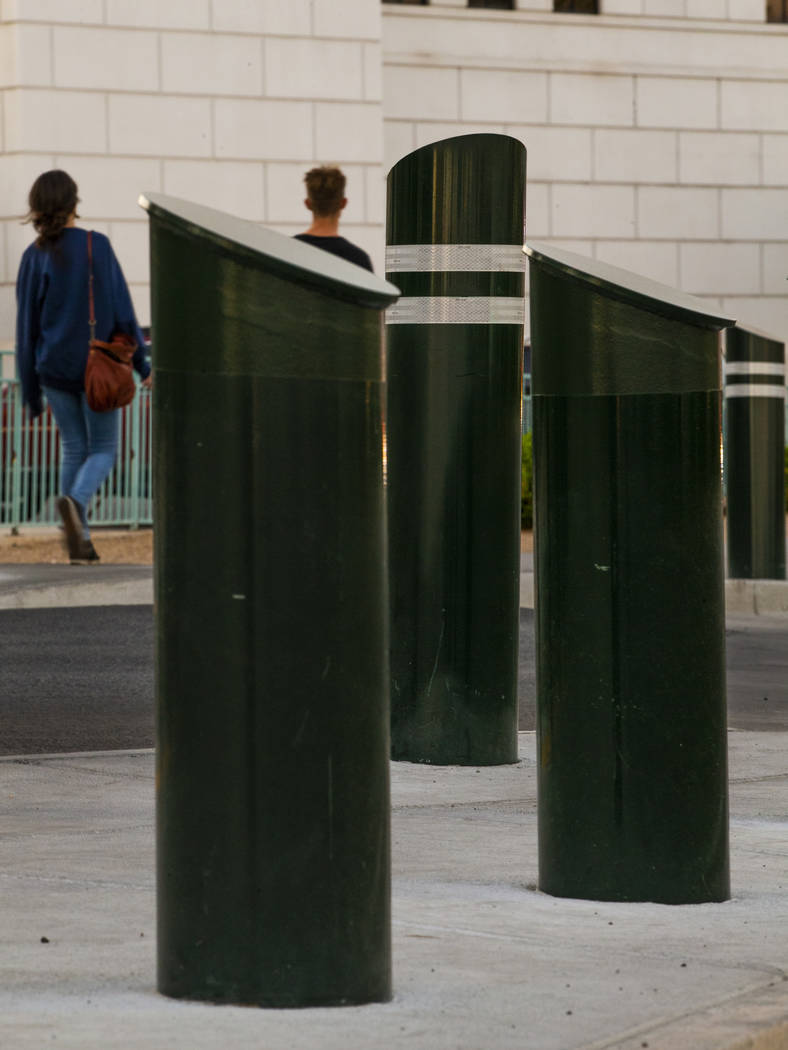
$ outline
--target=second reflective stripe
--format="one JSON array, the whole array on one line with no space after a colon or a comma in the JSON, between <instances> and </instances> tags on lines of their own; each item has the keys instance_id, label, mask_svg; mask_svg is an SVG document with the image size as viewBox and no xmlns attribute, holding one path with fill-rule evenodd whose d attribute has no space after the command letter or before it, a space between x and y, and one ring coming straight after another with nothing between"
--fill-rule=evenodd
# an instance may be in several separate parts
<instances>
[{"instance_id":1,"label":"second reflective stripe","mask_svg":"<svg viewBox=\"0 0 788 1050\"><path fill-rule=\"evenodd\" d=\"M404 297L386 311L386 324L511 324L522 325L524 321L524 299L520 297Z\"/></svg>"}]
</instances>

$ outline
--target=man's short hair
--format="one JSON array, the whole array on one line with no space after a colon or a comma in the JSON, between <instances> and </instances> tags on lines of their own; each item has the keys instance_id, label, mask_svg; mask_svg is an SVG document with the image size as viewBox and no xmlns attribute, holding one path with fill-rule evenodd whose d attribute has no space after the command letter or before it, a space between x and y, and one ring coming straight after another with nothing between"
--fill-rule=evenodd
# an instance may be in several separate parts
<instances>
[{"instance_id":1,"label":"man's short hair","mask_svg":"<svg viewBox=\"0 0 788 1050\"><path fill-rule=\"evenodd\" d=\"M308 199L312 205L313 212L316 216L323 217L334 215L340 211L345 195L346 177L338 167L332 166L321 166L312 169L305 174L304 181L306 185Z\"/></svg>"}]
</instances>

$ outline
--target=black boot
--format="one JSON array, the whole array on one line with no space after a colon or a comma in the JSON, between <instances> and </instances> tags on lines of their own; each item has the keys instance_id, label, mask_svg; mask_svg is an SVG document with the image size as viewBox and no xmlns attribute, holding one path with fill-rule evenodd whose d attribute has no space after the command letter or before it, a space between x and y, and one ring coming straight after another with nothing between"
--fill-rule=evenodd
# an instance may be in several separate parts
<instances>
[{"instance_id":1,"label":"black boot","mask_svg":"<svg viewBox=\"0 0 788 1050\"><path fill-rule=\"evenodd\" d=\"M83 534L82 509L81 505L69 496L60 496L55 503L63 523L66 545L69 557L72 562L82 560L83 546L85 542Z\"/></svg>"}]
</instances>

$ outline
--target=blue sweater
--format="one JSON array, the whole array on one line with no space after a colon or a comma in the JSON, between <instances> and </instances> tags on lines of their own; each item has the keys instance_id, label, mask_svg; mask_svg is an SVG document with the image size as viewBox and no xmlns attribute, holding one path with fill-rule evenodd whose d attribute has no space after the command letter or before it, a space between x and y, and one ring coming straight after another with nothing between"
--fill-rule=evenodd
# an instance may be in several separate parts
<instances>
[{"instance_id":1,"label":"blue sweater","mask_svg":"<svg viewBox=\"0 0 788 1050\"><path fill-rule=\"evenodd\" d=\"M87 234L82 228L66 228L54 248L40 249L33 243L25 250L20 263L16 287L17 301L16 354L24 401L34 417L42 411L41 386L77 393L83 390L89 340L89 312ZM95 231L92 236L96 339L107 341L115 330L124 331L138 343L133 362L140 376L145 379L152 369L145 356L144 339L136 320L128 288L108 238Z\"/></svg>"}]
</instances>

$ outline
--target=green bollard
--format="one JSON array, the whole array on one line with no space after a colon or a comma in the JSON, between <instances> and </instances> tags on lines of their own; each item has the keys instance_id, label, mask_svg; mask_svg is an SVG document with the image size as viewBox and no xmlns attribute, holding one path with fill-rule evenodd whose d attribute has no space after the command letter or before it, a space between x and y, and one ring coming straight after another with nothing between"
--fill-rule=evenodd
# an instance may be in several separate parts
<instances>
[{"instance_id":1,"label":"green bollard","mask_svg":"<svg viewBox=\"0 0 788 1050\"><path fill-rule=\"evenodd\" d=\"M508 136L482 134L462 136L431 144L405 157L389 172L386 273L401 287L403 299L387 312L387 474L391 610L391 657L392 755L395 759L440 764L495 764L517 762L517 664L519 629L520 414L524 307L523 227L526 154L522 143Z\"/></svg>"},{"instance_id":2,"label":"green bollard","mask_svg":"<svg viewBox=\"0 0 788 1050\"><path fill-rule=\"evenodd\" d=\"M591 259L536 244L527 246L530 263L533 364L539 864L539 888L555 896L686 904L729 898L724 588L720 454L721 414L719 330L733 321L710 313L706 303Z\"/></svg>"},{"instance_id":3,"label":"green bollard","mask_svg":"<svg viewBox=\"0 0 788 1050\"><path fill-rule=\"evenodd\" d=\"M726 332L725 397L726 401L725 442L727 493L727 549L728 575L732 578L786 579L785 500L784 489L785 395L785 344L753 329L737 327Z\"/></svg>"},{"instance_id":4,"label":"green bollard","mask_svg":"<svg viewBox=\"0 0 788 1050\"><path fill-rule=\"evenodd\" d=\"M391 996L387 619L384 492L382 469L383 411L382 309L396 298L397 290L375 276L317 249L215 211L157 194L141 199L150 216L155 353L154 426L157 785L158 987L172 997L274 1007L298 1007L386 1001Z\"/></svg>"}]
</instances>

